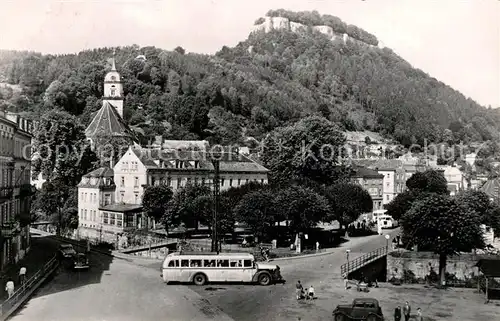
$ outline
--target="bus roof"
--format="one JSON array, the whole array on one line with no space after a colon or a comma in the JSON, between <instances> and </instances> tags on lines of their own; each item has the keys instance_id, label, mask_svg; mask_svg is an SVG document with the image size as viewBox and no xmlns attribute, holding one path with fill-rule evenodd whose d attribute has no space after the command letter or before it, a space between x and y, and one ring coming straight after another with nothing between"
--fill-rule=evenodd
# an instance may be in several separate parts
<instances>
[{"instance_id":1,"label":"bus roof","mask_svg":"<svg viewBox=\"0 0 500 321\"><path fill-rule=\"evenodd\" d=\"M253 254L247 252L233 253L235 252L225 253L210 252L190 251L185 251L181 252L173 252L167 255L170 256L217 256L238 257L245 257L254 258Z\"/></svg>"}]
</instances>

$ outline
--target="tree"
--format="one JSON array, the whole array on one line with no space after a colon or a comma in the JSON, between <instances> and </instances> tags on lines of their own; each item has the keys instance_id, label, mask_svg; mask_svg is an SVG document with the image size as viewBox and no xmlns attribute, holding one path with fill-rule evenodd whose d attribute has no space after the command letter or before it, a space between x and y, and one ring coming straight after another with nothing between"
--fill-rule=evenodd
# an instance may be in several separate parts
<instances>
[{"instance_id":1,"label":"tree","mask_svg":"<svg viewBox=\"0 0 500 321\"><path fill-rule=\"evenodd\" d=\"M274 183L306 178L323 183L331 183L346 175L345 167L341 165L341 159L344 155L343 147L346 141L345 136L335 124L322 117L316 116L309 116L292 125L276 129L263 142L262 160L265 166L271 170L270 175Z\"/></svg>"},{"instance_id":2,"label":"tree","mask_svg":"<svg viewBox=\"0 0 500 321\"><path fill-rule=\"evenodd\" d=\"M331 211L330 207L326 198L316 193L313 189L295 185L284 188L278 189L275 193L276 210L278 215L274 217L277 220L286 220L290 221L290 231L296 233L302 232L314 226L319 222L329 220Z\"/></svg>"},{"instance_id":3,"label":"tree","mask_svg":"<svg viewBox=\"0 0 500 321\"><path fill-rule=\"evenodd\" d=\"M473 210L480 215L481 223L489 227L493 228L496 235L500 234L500 208L490 200L490 198L487 194L482 191L476 190L467 190L457 196L457 201L469 207Z\"/></svg>"},{"instance_id":4,"label":"tree","mask_svg":"<svg viewBox=\"0 0 500 321\"><path fill-rule=\"evenodd\" d=\"M236 218L240 221L245 222L259 240L263 239L269 234L270 230L276 221L278 220L277 211L274 194L268 190L260 190L258 191L254 191L244 195L237 205L234 210Z\"/></svg>"},{"instance_id":5,"label":"tree","mask_svg":"<svg viewBox=\"0 0 500 321\"><path fill-rule=\"evenodd\" d=\"M207 197L211 197L212 193L209 187L205 185L189 184L184 187L176 191L171 202L171 209L169 209L169 215L177 217L187 226L190 227L198 228L198 222L206 225L211 223L211 217L210 213L212 212L211 205L207 203Z\"/></svg>"},{"instance_id":6,"label":"tree","mask_svg":"<svg viewBox=\"0 0 500 321\"><path fill-rule=\"evenodd\" d=\"M173 192L171 188L165 185L156 185L154 186L148 186L144 191L142 199L143 210L145 214L149 217L153 218L156 222L162 220L165 225L166 232L168 231L168 227L171 223L175 221L175 217L168 216L171 212L168 211L170 203L173 197Z\"/></svg>"},{"instance_id":7,"label":"tree","mask_svg":"<svg viewBox=\"0 0 500 321\"><path fill-rule=\"evenodd\" d=\"M373 202L369 193L358 184L350 183L337 183L325 189L324 195L328 200L333 213L332 219L337 219L341 227L349 224L358 219L361 214L371 212L373 209Z\"/></svg>"},{"instance_id":8,"label":"tree","mask_svg":"<svg viewBox=\"0 0 500 321\"><path fill-rule=\"evenodd\" d=\"M445 280L446 262L447 256L459 254L461 252L469 252L474 249L481 249L485 247L482 230L480 227L481 221L480 215L470 207L447 195L432 194L418 201L402 216L401 223L403 234L403 241L410 246L416 245L420 249L428 249L439 255L439 265L440 277L442 284Z\"/></svg>"},{"instance_id":9,"label":"tree","mask_svg":"<svg viewBox=\"0 0 500 321\"><path fill-rule=\"evenodd\" d=\"M52 110L44 114L41 118L35 131L35 136L33 140L33 150L32 173L33 177L37 177L41 172L48 181L60 181L62 186L76 186L81 179L82 175L94 169L97 163L97 157L90 149L85 137L83 125L73 116L65 112L56 110Z\"/></svg>"},{"instance_id":10,"label":"tree","mask_svg":"<svg viewBox=\"0 0 500 321\"><path fill-rule=\"evenodd\" d=\"M414 174L407 180L406 185L409 190L419 192L435 193L439 194L448 195L449 193L447 185L447 181L442 173L434 170L427 170L423 172L417 172Z\"/></svg>"},{"instance_id":11,"label":"tree","mask_svg":"<svg viewBox=\"0 0 500 321\"><path fill-rule=\"evenodd\" d=\"M428 170L423 172L418 172L412 175L406 182L407 190L397 195L390 203L385 206L388 214L396 220L401 219L406 212L411 208L415 201L425 197L432 193L443 195L448 195L449 193L447 186L447 182L443 174L434 170Z\"/></svg>"}]
</instances>

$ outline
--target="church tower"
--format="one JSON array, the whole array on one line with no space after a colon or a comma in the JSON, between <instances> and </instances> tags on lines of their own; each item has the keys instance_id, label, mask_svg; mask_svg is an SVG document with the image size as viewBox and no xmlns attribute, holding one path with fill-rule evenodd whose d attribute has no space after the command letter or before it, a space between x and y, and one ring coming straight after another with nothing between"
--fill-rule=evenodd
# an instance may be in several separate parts
<instances>
[{"instance_id":1,"label":"church tower","mask_svg":"<svg viewBox=\"0 0 500 321\"><path fill-rule=\"evenodd\" d=\"M117 112L123 120L123 105L124 101L123 92L123 84L121 83L120 74L117 72L115 62L115 52L114 50L112 61L112 67L110 71L106 75L104 81L104 89L103 104L107 102L117 109Z\"/></svg>"}]
</instances>

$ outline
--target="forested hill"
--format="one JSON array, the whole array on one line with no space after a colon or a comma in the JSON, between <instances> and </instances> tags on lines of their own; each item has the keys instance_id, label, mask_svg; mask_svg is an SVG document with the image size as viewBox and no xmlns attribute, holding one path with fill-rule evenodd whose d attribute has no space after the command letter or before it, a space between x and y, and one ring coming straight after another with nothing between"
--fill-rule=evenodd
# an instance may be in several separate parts
<instances>
[{"instance_id":1,"label":"forested hill","mask_svg":"<svg viewBox=\"0 0 500 321\"><path fill-rule=\"evenodd\" d=\"M215 56L187 53L179 47L172 51L151 47L132 46L116 48L117 67L124 80L125 101L125 118L135 128L142 128L146 137L162 134L167 138L176 139L202 138L221 143L244 143L249 136L259 139L278 126L293 122L309 114L318 113L339 124L347 130L372 130L394 138L405 144L426 140L447 142L492 140L499 137L500 113L496 110L484 108L456 91L412 66L388 48L379 48L376 37L357 27L347 25L338 18L311 12L294 13L282 10L268 12L268 16L281 17L306 26L299 31L288 28L255 31L245 40L233 48L224 46ZM0 107L37 114L53 108L61 108L79 117L87 125L92 115L100 106L104 75L109 69L113 48L102 48L73 54L54 56L30 52L0 51ZM330 26L335 34L344 32L348 37L332 37L313 26ZM259 19L256 24L262 24L266 19Z\"/></svg>"}]
</instances>

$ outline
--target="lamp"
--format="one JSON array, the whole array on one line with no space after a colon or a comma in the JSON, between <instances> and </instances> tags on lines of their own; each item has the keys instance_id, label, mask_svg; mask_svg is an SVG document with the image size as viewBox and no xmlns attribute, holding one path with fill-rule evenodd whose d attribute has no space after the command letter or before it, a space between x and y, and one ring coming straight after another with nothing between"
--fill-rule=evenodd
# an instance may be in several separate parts
<instances>
[{"instance_id":1,"label":"lamp","mask_svg":"<svg viewBox=\"0 0 500 321\"><path fill-rule=\"evenodd\" d=\"M391 235L387 234L385 235L386 243L386 252L388 252L388 247L390 236Z\"/></svg>"}]
</instances>

